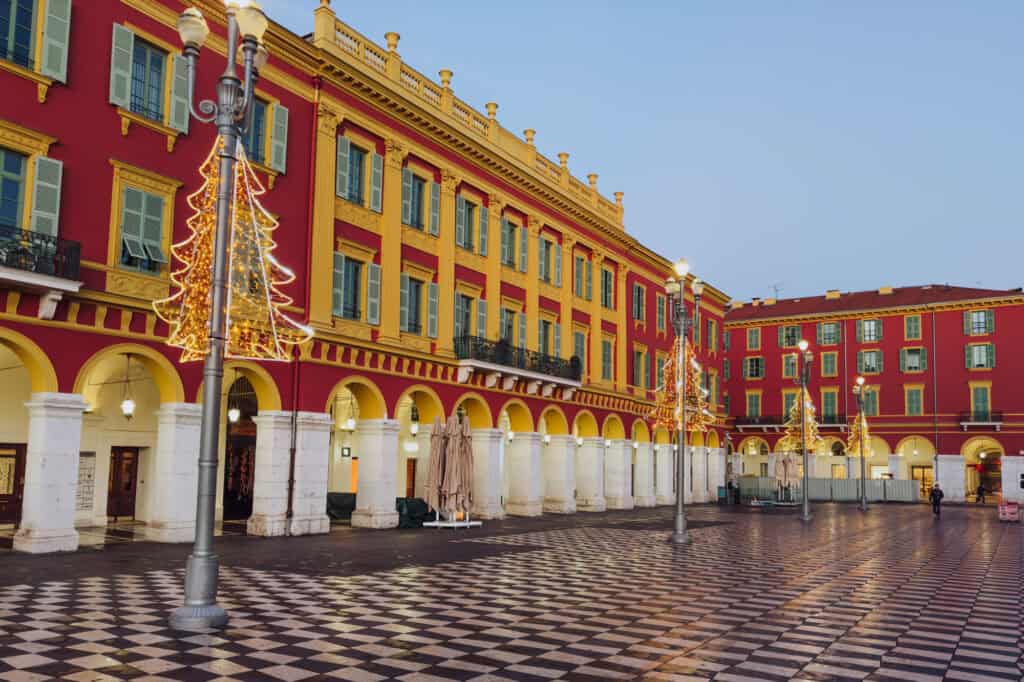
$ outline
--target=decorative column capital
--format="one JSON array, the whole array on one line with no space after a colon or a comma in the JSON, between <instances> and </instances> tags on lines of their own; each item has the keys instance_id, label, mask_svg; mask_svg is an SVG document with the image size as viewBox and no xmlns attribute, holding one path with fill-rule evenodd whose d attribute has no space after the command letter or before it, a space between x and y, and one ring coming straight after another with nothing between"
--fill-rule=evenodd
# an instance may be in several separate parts
<instances>
[{"instance_id":1,"label":"decorative column capital","mask_svg":"<svg viewBox=\"0 0 1024 682\"><path fill-rule=\"evenodd\" d=\"M386 162L390 168L397 169L401 169L407 154L405 147L400 141L394 138L388 138L385 142L385 156Z\"/></svg>"},{"instance_id":2,"label":"decorative column capital","mask_svg":"<svg viewBox=\"0 0 1024 682\"><path fill-rule=\"evenodd\" d=\"M528 228L530 234L534 236L539 235L545 223L544 218L538 215L530 215L528 222L529 223Z\"/></svg>"},{"instance_id":3,"label":"decorative column capital","mask_svg":"<svg viewBox=\"0 0 1024 682\"><path fill-rule=\"evenodd\" d=\"M455 174L450 169L444 169L441 173L441 188L443 193L450 194L454 194L461 181L461 177Z\"/></svg>"},{"instance_id":4,"label":"decorative column capital","mask_svg":"<svg viewBox=\"0 0 1024 682\"><path fill-rule=\"evenodd\" d=\"M501 196L495 193L488 194L488 208L492 215L500 215L507 204Z\"/></svg>"},{"instance_id":5,"label":"decorative column capital","mask_svg":"<svg viewBox=\"0 0 1024 682\"><path fill-rule=\"evenodd\" d=\"M336 134L341 118L340 113L333 109L321 103L317 112L318 118L318 131L322 134L332 135Z\"/></svg>"}]
</instances>

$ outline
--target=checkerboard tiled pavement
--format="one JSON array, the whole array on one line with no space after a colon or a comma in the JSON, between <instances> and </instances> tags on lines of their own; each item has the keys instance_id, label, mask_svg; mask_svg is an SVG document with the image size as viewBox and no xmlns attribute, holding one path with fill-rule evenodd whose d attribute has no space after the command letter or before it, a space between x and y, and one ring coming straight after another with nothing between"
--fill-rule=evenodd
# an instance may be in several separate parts
<instances>
[{"instance_id":1,"label":"checkerboard tiled pavement","mask_svg":"<svg viewBox=\"0 0 1024 682\"><path fill-rule=\"evenodd\" d=\"M924 507L876 507L864 518L854 507L822 506L808 529L789 514L736 512L706 507L692 510L694 544L681 550L664 542L672 513L667 509L495 523L473 533L427 530L369 534L271 540L229 538L222 571L221 600L233 619L225 632L191 635L169 631L165 617L181 601L181 561L155 567L143 560L147 552L168 551L146 543L121 547L116 572L100 562L93 576L86 564L69 578L44 557L20 558L39 564L31 584L6 584L0 559L0 680L40 679L345 680L661 679L780 680L1022 680L1024 544L1020 525L999 525L990 509L950 508L937 523ZM346 558L384 542L402 547L393 565L370 570L353 569ZM306 547L328 547L338 558L313 567L299 561ZM279 556L270 568L262 558L268 550ZM100 553L76 554L88 562Z\"/></svg>"}]
</instances>

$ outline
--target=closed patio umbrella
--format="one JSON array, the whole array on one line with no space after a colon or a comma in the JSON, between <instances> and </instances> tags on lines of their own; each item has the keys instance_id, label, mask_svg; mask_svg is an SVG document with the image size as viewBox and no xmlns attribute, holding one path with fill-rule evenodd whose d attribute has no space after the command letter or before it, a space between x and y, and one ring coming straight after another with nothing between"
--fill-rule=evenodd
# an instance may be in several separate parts
<instances>
[{"instance_id":1,"label":"closed patio umbrella","mask_svg":"<svg viewBox=\"0 0 1024 682\"><path fill-rule=\"evenodd\" d=\"M468 417L463 417L459 432L459 456L460 460L459 471L459 491L457 503L460 509L468 514L471 509L473 502L472 490L474 473L471 428Z\"/></svg>"},{"instance_id":2,"label":"closed patio umbrella","mask_svg":"<svg viewBox=\"0 0 1024 682\"><path fill-rule=\"evenodd\" d=\"M446 442L446 435L440 417L435 417L430 438L430 447L426 485L426 502L431 509L438 511L441 507L441 491L443 479Z\"/></svg>"},{"instance_id":3,"label":"closed patio umbrella","mask_svg":"<svg viewBox=\"0 0 1024 682\"><path fill-rule=\"evenodd\" d=\"M444 473L441 488L441 511L454 512L458 510L457 503L461 477L460 469L462 462L459 452L461 450L459 432L459 418L454 415L449 417L444 428L445 435L444 460Z\"/></svg>"}]
</instances>

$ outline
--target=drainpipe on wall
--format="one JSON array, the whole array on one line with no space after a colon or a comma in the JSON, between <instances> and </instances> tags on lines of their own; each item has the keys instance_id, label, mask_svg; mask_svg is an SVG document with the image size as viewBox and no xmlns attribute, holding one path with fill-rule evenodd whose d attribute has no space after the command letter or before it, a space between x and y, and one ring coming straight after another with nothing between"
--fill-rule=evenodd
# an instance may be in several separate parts
<instances>
[{"instance_id":1,"label":"drainpipe on wall","mask_svg":"<svg viewBox=\"0 0 1024 682\"><path fill-rule=\"evenodd\" d=\"M939 434L937 366L937 362L936 339L937 335L936 324L936 314L934 309L932 309L931 316L932 356L933 378L932 376L933 399L933 420L935 447L933 470L933 484L938 481L938 457L940 453Z\"/></svg>"}]
</instances>

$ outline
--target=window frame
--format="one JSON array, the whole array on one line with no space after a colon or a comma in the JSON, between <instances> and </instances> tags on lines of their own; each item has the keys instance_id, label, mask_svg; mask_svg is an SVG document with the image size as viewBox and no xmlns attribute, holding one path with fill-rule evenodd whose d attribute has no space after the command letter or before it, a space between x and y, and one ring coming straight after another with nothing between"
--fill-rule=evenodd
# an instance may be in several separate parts
<instances>
[{"instance_id":1,"label":"window frame","mask_svg":"<svg viewBox=\"0 0 1024 682\"><path fill-rule=\"evenodd\" d=\"M823 423L829 423L824 421L830 415L833 419L833 423L835 423L835 419L838 415L839 399L839 388L834 386L824 387L820 388L821 412L821 418ZM826 409L826 396L832 396L833 410L831 416Z\"/></svg>"},{"instance_id":2,"label":"window frame","mask_svg":"<svg viewBox=\"0 0 1024 682\"><path fill-rule=\"evenodd\" d=\"M861 321L862 323L862 328L861 343L878 343L881 339L881 320L877 318L869 318ZM873 332L869 337L868 331L869 323Z\"/></svg>"},{"instance_id":3,"label":"window frame","mask_svg":"<svg viewBox=\"0 0 1024 682\"><path fill-rule=\"evenodd\" d=\"M174 207L177 190L182 186L181 182L122 162L111 158L110 163L114 170L112 184L110 218L108 238L107 265L115 271L129 275L136 275L149 278L168 279L170 269L168 264L163 264L157 272L125 268L120 265L121 243L121 209L125 187L129 187L160 196L163 200L162 249L165 256L170 260L174 221ZM108 276L108 291L112 287Z\"/></svg>"},{"instance_id":4,"label":"window frame","mask_svg":"<svg viewBox=\"0 0 1024 682\"><path fill-rule=\"evenodd\" d=\"M992 401L992 387L991 382L987 381L977 382L972 381L968 383L971 412L971 421L986 422L991 420L993 410ZM985 392L986 409L984 419L977 419L981 415L977 406L976 393L979 389Z\"/></svg>"},{"instance_id":5,"label":"window frame","mask_svg":"<svg viewBox=\"0 0 1024 682\"><path fill-rule=\"evenodd\" d=\"M838 370L838 351L824 351L820 354L821 360L820 372L822 377L837 377L839 373ZM826 368L825 360L826 356L832 360L833 370L827 373Z\"/></svg>"},{"instance_id":6,"label":"window frame","mask_svg":"<svg viewBox=\"0 0 1024 682\"><path fill-rule=\"evenodd\" d=\"M601 377L602 381L613 381L615 373L614 359L614 344L613 340L606 338L602 338L601 342L602 354L601 361L602 365L601 372Z\"/></svg>"},{"instance_id":7,"label":"window frame","mask_svg":"<svg viewBox=\"0 0 1024 682\"><path fill-rule=\"evenodd\" d=\"M920 417L924 416L924 384L904 384L904 416ZM918 412L910 411L911 403L910 398L911 394L917 394L918 398Z\"/></svg>"},{"instance_id":8,"label":"window frame","mask_svg":"<svg viewBox=\"0 0 1024 682\"><path fill-rule=\"evenodd\" d=\"M743 378L750 380L760 380L765 378L765 364L763 356L749 356L744 358L743 363ZM760 374L759 376L751 376L749 371L750 363L753 359L759 362Z\"/></svg>"},{"instance_id":9,"label":"window frame","mask_svg":"<svg viewBox=\"0 0 1024 682\"><path fill-rule=\"evenodd\" d=\"M762 417L762 393L760 389L755 390L747 390L745 393L745 416L748 418L754 418L758 419ZM751 414L751 399L756 397L756 409L754 410L755 414Z\"/></svg>"},{"instance_id":10,"label":"window frame","mask_svg":"<svg viewBox=\"0 0 1024 682\"><path fill-rule=\"evenodd\" d=\"M615 310L614 274L610 269L601 267L601 306L606 309Z\"/></svg>"},{"instance_id":11,"label":"window frame","mask_svg":"<svg viewBox=\"0 0 1024 682\"><path fill-rule=\"evenodd\" d=\"M424 299L423 293L429 283L407 272L407 289L406 293L407 307L406 327L402 332L418 336L426 336L423 311ZM414 317L417 324L413 325ZM416 296L412 296L415 290Z\"/></svg>"},{"instance_id":12,"label":"window frame","mask_svg":"<svg viewBox=\"0 0 1024 682\"><path fill-rule=\"evenodd\" d=\"M842 328L840 322L821 322L821 336L820 345L827 346L838 345L840 341L842 332ZM828 329L833 329L835 333L833 339L830 341L825 331Z\"/></svg>"},{"instance_id":13,"label":"window frame","mask_svg":"<svg viewBox=\"0 0 1024 682\"><path fill-rule=\"evenodd\" d=\"M917 341L922 340L923 335L922 328L922 316L919 314L910 314L905 316L904 317L904 340L909 341L915 340ZM917 332L915 336L910 333L910 324L911 320L916 320L916 326Z\"/></svg>"},{"instance_id":14,"label":"window frame","mask_svg":"<svg viewBox=\"0 0 1024 682\"><path fill-rule=\"evenodd\" d=\"M791 379L796 378L797 374L798 364L797 354L793 353L786 353L782 355L781 362L782 362L781 373L783 379ZM791 361L791 372L787 371L789 361Z\"/></svg>"},{"instance_id":15,"label":"window frame","mask_svg":"<svg viewBox=\"0 0 1024 682\"><path fill-rule=\"evenodd\" d=\"M781 330L782 328L782 343L779 347L786 348L791 348L796 347L799 343L801 335L801 325L797 324L798 325L782 325ZM790 337L790 332L795 330L792 340Z\"/></svg>"},{"instance_id":16,"label":"window frame","mask_svg":"<svg viewBox=\"0 0 1024 682\"><path fill-rule=\"evenodd\" d=\"M860 351L862 359L862 368L861 373L867 375L876 375L881 374L882 368L882 362L876 362L874 369L867 369L867 357L870 355L874 360L882 360L882 353L880 349L866 349Z\"/></svg>"},{"instance_id":17,"label":"window frame","mask_svg":"<svg viewBox=\"0 0 1024 682\"><path fill-rule=\"evenodd\" d=\"M746 351L757 351L761 350L761 344L762 340L761 329L760 327L751 327L746 329ZM752 336L756 339L756 343L751 343Z\"/></svg>"},{"instance_id":18,"label":"window frame","mask_svg":"<svg viewBox=\"0 0 1024 682\"><path fill-rule=\"evenodd\" d=\"M917 346L901 348L902 360L903 367L902 372L909 374L919 374L925 372L927 369L925 362L925 347ZM916 369L910 369L910 363L911 351L917 352L918 361Z\"/></svg>"},{"instance_id":19,"label":"window frame","mask_svg":"<svg viewBox=\"0 0 1024 682\"><path fill-rule=\"evenodd\" d=\"M33 156L7 146L1 146L0 151L0 198L2 198L3 185L4 181L9 180L17 183L17 195L15 199L15 215L10 227L21 230L25 228L25 220L30 210L28 199L27 185L30 179L30 164ZM5 170L6 154L14 155L20 158L21 169L17 177Z\"/></svg>"},{"instance_id":20,"label":"window frame","mask_svg":"<svg viewBox=\"0 0 1024 682\"><path fill-rule=\"evenodd\" d=\"M27 57L27 63L20 62L13 58L15 40L19 26L16 20L19 9L18 0L13 0L10 9L8 34L4 39L8 46L7 52L0 54L0 59L23 69L38 73L39 67L38 62L41 24L46 18L41 16L38 0L28 0L31 7L30 13L29 39Z\"/></svg>"},{"instance_id":21,"label":"window frame","mask_svg":"<svg viewBox=\"0 0 1024 682\"><path fill-rule=\"evenodd\" d=\"M993 354L994 356L994 343L990 342L979 342L975 343L969 343L966 345L970 348L971 358L971 362L968 371L991 371L994 367ZM974 359L978 348L985 348L985 361L982 366L978 366Z\"/></svg>"}]
</instances>

